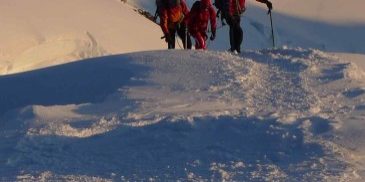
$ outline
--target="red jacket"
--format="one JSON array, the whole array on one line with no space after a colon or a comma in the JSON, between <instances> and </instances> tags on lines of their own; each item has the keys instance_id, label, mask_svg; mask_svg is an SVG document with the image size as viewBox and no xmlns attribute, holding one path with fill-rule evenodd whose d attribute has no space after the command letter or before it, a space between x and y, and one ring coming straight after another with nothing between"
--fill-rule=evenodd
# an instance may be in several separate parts
<instances>
[{"instance_id":1,"label":"red jacket","mask_svg":"<svg viewBox=\"0 0 365 182\"><path fill-rule=\"evenodd\" d=\"M169 32L169 27L174 26L174 25L182 22L186 22L185 17L189 14L189 10L186 5L185 0L181 0L180 6L179 6L172 8L165 7L161 7L159 12L160 18L160 25L162 30L164 34L168 34Z\"/></svg>"},{"instance_id":2,"label":"red jacket","mask_svg":"<svg viewBox=\"0 0 365 182\"><path fill-rule=\"evenodd\" d=\"M202 32L206 32L208 26L208 22L210 19L211 28L212 32L216 30L216 13L210 1L211 0L201 0L200 5L199 7L194 7L194 4L193 6L188 17L188 25L189 31L193 33L194 32L198 31Z\"/></svg>"},{"instance_id":3,"label":"red jacket","mask_svg":"<svg viewBox=\"0 0 365 182\"><path fill-rule=\"evenodd\" d=\"M226 11L224 12L228 12L230 16L237 15L239 15L244 12L246 8L245 5L245 0L227 0L228 2L229 3L224 3L229 5L229 7L224 7ZM255 0L262 3L266 3L268 1L266 0Z\"/></svg>"}]
</instances>

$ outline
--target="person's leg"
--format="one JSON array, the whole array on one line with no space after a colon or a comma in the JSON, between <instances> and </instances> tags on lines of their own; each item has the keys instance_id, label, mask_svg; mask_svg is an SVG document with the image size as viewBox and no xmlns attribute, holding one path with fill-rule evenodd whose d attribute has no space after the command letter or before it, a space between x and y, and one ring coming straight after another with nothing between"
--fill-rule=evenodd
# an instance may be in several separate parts
<instances>
[{"instance_id":1,"label":"person's leg","mask_svg":"<svg viewBox=\"0 0 365 182\"><path fill-rule=\"evenodd\" d=\"M175 49L175 41L176 27L175 28L171 28L169 29L170 37L168 43L168 49Z\"/></svg>"},{"instance_id":2,"label":"person's leg","mask_svg":"<svg viewBox=\"0 0 365 182\"><path fill-rule=\"evenodd\" d=\"M203 35L199 32L195 32L193 35L194 38L196 43L195 45L195 49L206 49L205 39L204 39Z\"/></svg>"},{"instance_id":3,"label":"person's leg","mask_svg":"<svg viewBox=\"0 0 365 182\"><path fill-rule=\"evenodd\" d=\"M232 51L232 53L235 49L235 44L236 46L235 39L234 35L235 35L234 31L235 27L234 29L234 24L232 16L228 16L227 18L226 16L226 20L229 26L229 35L230 47L230 51Z\"/></svg>"},{"instance_id":4,"label":"person's leg","mask_svg":"<svg viewBox=\"0 0 365 182\"><path fill-rule=\"evenodd\" d=\"M240 16L236 16L235 19L235 30L234 32L235 36L234 34L235 40L235 49L239 54L241 51L241 46L243 39L243 31L240 24Z\"/></svg>"},{"instance_id":5,"label":"person's leg","mask_svg":"<svg viewBox=\"0 0 365 182\"><path fill-rule=\"evenodd\" d=\"M204 49L205 51L206 47L206 44L207 36L204 31L203 32L199 32L198 35L199 42L201 49Z\"/></svg>"},{"instance_id":6,"label":"person's leg","mask_svg":"<svg viewBox=\"0 0 365 182\"><path fill-rule=\"evenodd\" d=\"M243 39L243 31L240 24L240 16L229 16L225 18L229 26L229 31L230 43L230 47L231 45L230 51L235 51L239 52L241 51L241 47L240 49Z\"/></svg>"},{"instance_id":7,"label":"person's leg","mask_svg":"<svg viewBox=\"0 0 365 182\"><path fill-rule=\"evenodd\" d=\"M180 37L183 43L184 49L191 49L192 45L192 44L189 32L187 32L186 27L186 25L181 24L181 25L177 31L178 36ZM187 42L187 45L185 45L185 44L185 37Z\"/></svg>"}]
</instances>

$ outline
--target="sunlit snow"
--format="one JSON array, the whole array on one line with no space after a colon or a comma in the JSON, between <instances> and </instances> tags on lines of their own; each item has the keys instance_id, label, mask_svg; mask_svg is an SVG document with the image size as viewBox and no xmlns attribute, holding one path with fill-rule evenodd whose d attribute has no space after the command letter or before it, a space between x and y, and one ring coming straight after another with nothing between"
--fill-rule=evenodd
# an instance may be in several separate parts
<instances>
[{"instance_id":1,"label":"sunlit snow","mask_svg":"<svg viewBox=\"0 0 365 182\"><path fill-rule=\"evenodd\" d=\"M362 181L365 177L365 70L365 51L363 31L365 24L364 14L344 14L357 9L352 1L335 16L330 16L337 6L343 6L343 1L336 0L327 6L328 0L320 1L310 0L305 8L294 11L288 7L302 7L304 2L286 0L274 2L275 33L278 38L278 48L271 49L270 29L264 6L253 1L243 19L245 34L244 51L240 54L233 54L226 51L228 47L228 27L219 28L216 42L209 42L209 51L183 50L166 50L159 27L134 11L136 6L154 12L153 1L128 1L124 4L118 0L52 0L0 1L0 37L2 41L0 47L0 181L271 181Z\"/></svg>"}]
</instances>

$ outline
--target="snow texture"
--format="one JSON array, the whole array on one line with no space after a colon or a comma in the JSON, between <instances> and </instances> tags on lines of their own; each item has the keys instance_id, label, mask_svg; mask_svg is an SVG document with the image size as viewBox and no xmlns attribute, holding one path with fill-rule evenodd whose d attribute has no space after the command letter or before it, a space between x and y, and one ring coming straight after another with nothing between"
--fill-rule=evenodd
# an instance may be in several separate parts
<instances>
[{"instance_id":1,"label":"snow texture","mask_svg":"<svg viewBox=\"0 0 365 182\"><path fill-rule=\"evenodd\" d=\"M344 181L363 181L365 177L365 92L364 37L365 17L361 10L363 4L358 1L324 0L293 1L289 0L274 1L275 34L278 41L278 48L269 49L271 41L269 22L263 5L252 1L242 19L245 35L243 54L234 54L224 51L228 49L228 27L219 28L216 42L208 42L210 51L159 50L166 46L160 38L162 34L158 26L135 12L136 7L154 11L154 0L128 0L126 4L118 0L52 0L0 1L0 75L0 181Z\"/></svg>"},{"instance_id":2,"label":"snow texture","mask_svg":"<svg viewBox=\"0 0 365 182\"><path fill-rule=\"evenodd\" d=\"M120 180L230 180L280 181L288 179L292 181L350 180L359 179L364 172L357 167L363 146L361 134L364 117L363 107L365 97L362 85L363 78L354 64L344 62L335 56L317 50L299 49L279 49L275 50L247 51L239 56L224 52L192 51L169 51L147 52L101 57L30 72L0 77L2 94L1 143L2 153L0 171L3 180L74 180L97 181ZM356 132L360 137L353 137Z\"/></svg>"},{"instance_id":3,"label":"snow texture","mask_svg":"<svg viewBox=\"0 0 365 182\"><path fill-rule=\"evenodd\" d=\"M84 59L99 56L146 50L155 50L164 48L164 41L160 39L161 33L160 29L157 25L141 16L130 7L115 0L77 0L73 1L69 0L32 0L26 1L22 0L0 1L0 10L1 14L0 19L1 24L0 35L0 75L16 73L27 71Z\"/></svg>"}]
</instances>

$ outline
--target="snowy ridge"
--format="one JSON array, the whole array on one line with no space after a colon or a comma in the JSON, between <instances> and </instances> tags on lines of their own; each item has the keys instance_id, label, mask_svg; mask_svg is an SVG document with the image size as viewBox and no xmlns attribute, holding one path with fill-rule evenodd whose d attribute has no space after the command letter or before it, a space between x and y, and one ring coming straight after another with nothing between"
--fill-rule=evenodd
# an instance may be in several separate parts
<instances>
[{"instance_id":1,"label":"snowy ridge","mask_svg":"<svg viewBox=\"0 0 365 182\"><path fill-rule=\"evenodd\" d=\"M70 61L86 59L86 58L102 56L108 53L101 47L98 44L91 34L88 31L84 34L78 35L64 35L54 39L51 38L42 42L35 46L28 49L19 55L7 65L3 67L0 71L3 74L8 74L22 72L34 69L35 68L41 68L50 66L60 64L66 63ZM64 49L60 49L61 46Z\"/></svg>"},{"instance_id":2,"label":"snowy ridge","mask_svg":"<svg viewBox=\"0 0 365 182\"><path fill-rule=\"evenodd\" d=\"M364 111L365 91L363 84L363 72L350 63L342 61L336 57L317 50L285 49L248 51L239 56L225 52L195 51L166 51L148 52L102 57L25 73L0 77L0 88L5 96L1 100L0 113L4 113L0 119L2 124L0 135L2 150L11 152L0 154L5 155L0 164L0 179L37 180L80 180L93 181L126 180L247 180L268 181L289 179L293 181L350 180L360 179L364 174L362 163L353 161L361 158L364 145L362 133L355 140L351 135L356 131L362 131L362 123L365 119ZM27 97L22 96L22 89L29 91ZM13 99L5 99L11 95Z\"/></svg>"},{"instance_id":3,"label":"snowy ridge","mask_svg":"<svg viewBox=\"0 0 365 182\"><path fill-rule=\"evenodd\" d=\"M157 25L142 17L129 6L116 0L77 0L73 1L55 0L51 1L45 0L33 0L29 1L17 0L10 1L1 1L0 6L2 30L0 30L0 38L2 42L0 46L0 75L12 74L32 70L38 69L84 59L106 55L147 50L155 50L164 48L164 42L160 39L161 31Z\"/></svg>"}]
</instances>

